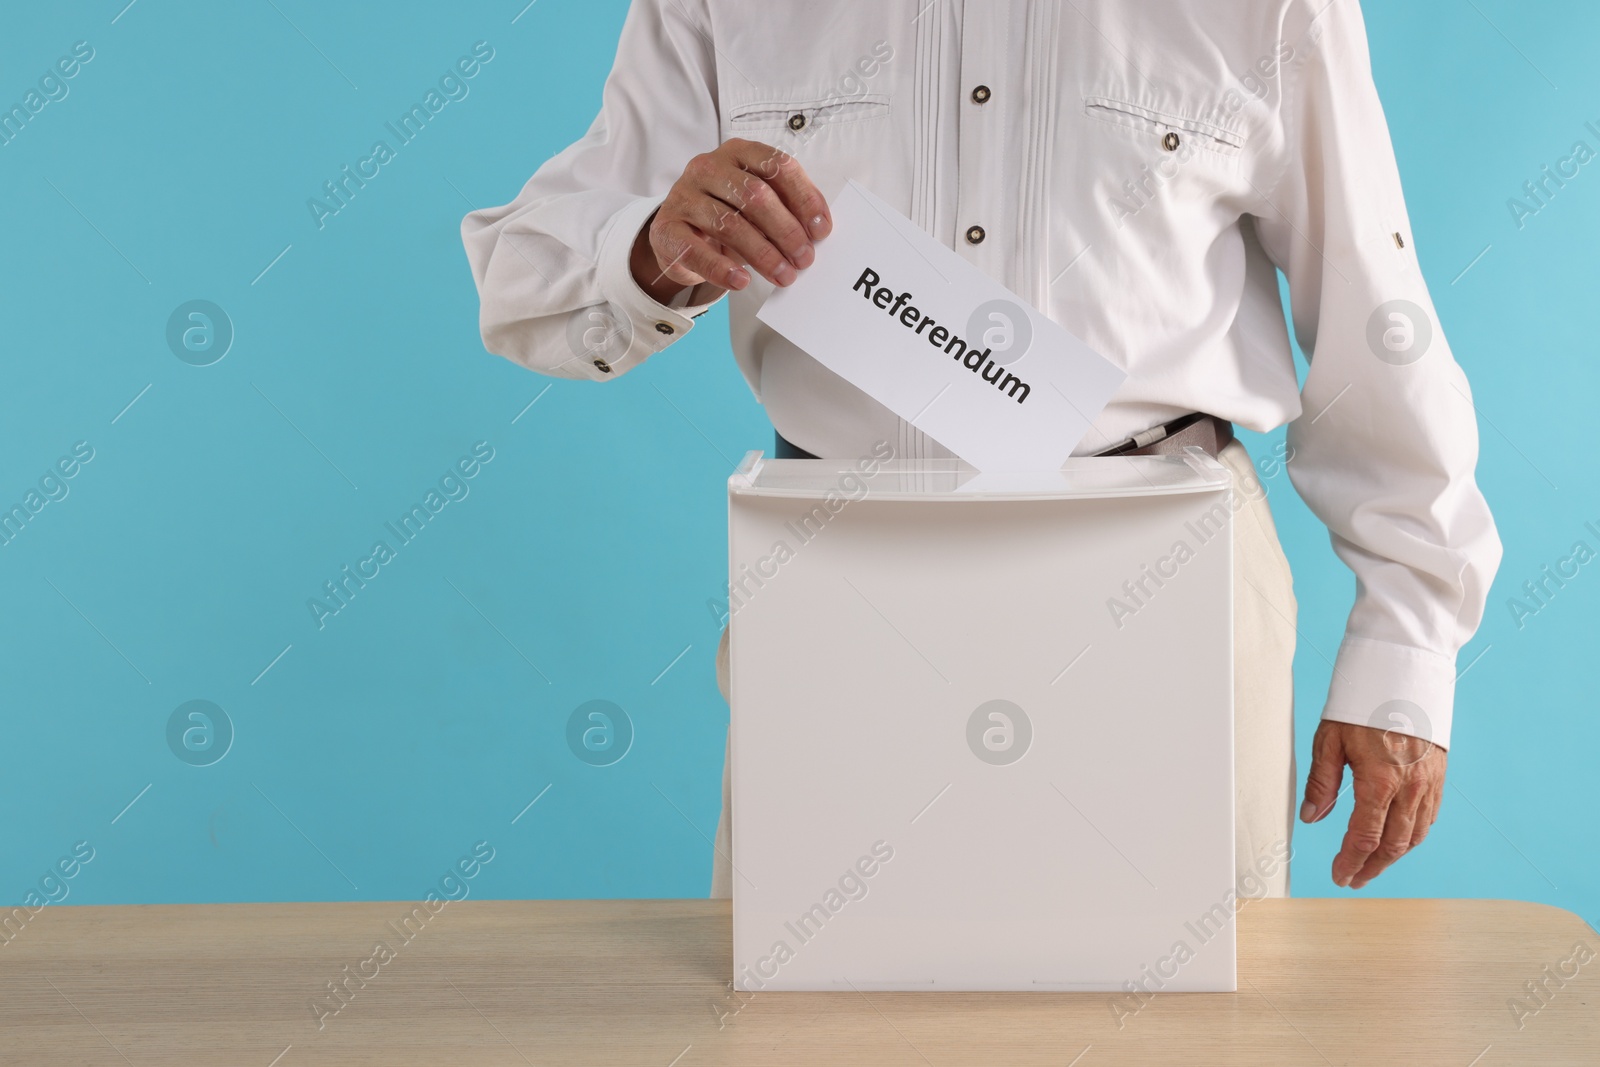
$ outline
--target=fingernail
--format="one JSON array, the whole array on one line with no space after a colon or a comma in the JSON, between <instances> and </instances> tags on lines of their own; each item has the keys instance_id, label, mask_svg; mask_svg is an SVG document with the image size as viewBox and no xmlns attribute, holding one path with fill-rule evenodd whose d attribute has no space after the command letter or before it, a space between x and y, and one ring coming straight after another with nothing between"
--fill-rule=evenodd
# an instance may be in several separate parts
<instances>
[{"instance_id":1,"label":"fingernail","mask_svg":"<svg viewBox=\"0 0 1600 1067\"><path fill-rule=\"evenodd\" d=\"M810 227L812 234L815 239L820 239L826 236L831 228L829 222L823 215L816 215L810 221Z\"/></svg>"},{"instance_id":2,"label":"fingernail","mask_svg":"<svg viewBox=\"0 0 1600 1067\"><path fill-rule=\"evenodd\" d=\"M1311 801L1307 800L1302 805L1300 812L1300 818L1302 822L1310 823L1315 812L1315 807Z\"/></svg>"},{"instance_id":3,"label":"fingernail","mask_svg":"<svg viewBox=\"0 0 1600 1067\"><path fill-rule=\"evenodd\" d=\"M797 276L795 269L785 260L780 263L774 273L774 279L779 286L787 286L793 283Z\"/></svg>"},{"instance_id":4,"label":"fingernail","mask_svg":"<svg viewBox=\"0 0 1600 1067\"><path fill-rule=\"evenodd\" d=\"M728 287L736 291L742 290L748 286L751 281L747 272L741 268L734 268L729 270L728 275Z\"/></svg>"},{"instance_id":5,"label":"fingernail","mask_svg":"<svg viewBox=\"0 0 1600 1067\"><path fill-rule=\"evenodd\" d=\"M814 247L808 243L800 249L792 258L792 261L797 268L803 269L811 265L814 260Z\"/></svg>"}]
</instances>

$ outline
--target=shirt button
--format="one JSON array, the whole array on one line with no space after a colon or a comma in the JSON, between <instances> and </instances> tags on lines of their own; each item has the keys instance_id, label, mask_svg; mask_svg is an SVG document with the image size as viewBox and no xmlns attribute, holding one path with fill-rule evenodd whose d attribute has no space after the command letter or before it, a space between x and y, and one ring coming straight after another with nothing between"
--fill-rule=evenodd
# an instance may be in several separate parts
<instances>
[{"instance_id":1,"label":"shirt button","mask_svg":"<svg viewBox=\"0 0 1600 1067\"><path fill-rule=\"evenodd\" d=\"M985 103L990 99L992 94L990 88L985 85L979 85L971 92L971 99L976 103L981 105Z\"/></svg>"},{"instance_id":2,"label":"shirt button","mask_svg":"<svg viewBox=\"0 0 1600 1067\"><path fill-rule=\"evenodd\" d=\"M612 373L612 367L604 360L600 358L596 358L592 361L594 366L602 372L607 374Z\"/></svg>"},{"instance_id":3,"label":"shirt button","mask_svg":"<svg viewBox=\"0 0 1600 1067\"><path fill-rule=\"evenodd\" d=\"M980 226L975 225L968 228L965 234L965 238L968 243L972 245L976 245L980 244L985 240L986 232L984 228Z\"/></svg>"},{"instance_id":4,"label":"shirt button","mask_svg":"<svg viewBox=\"0 0 1600 1067\"><path fill-rule=\"evenodd\" d=\"M1162 140L1162 145L1165 150L1169 151L1176 151L1180 145L1180 140L1179 135L1175 132L1168 132Z\"/></svg>"},{"instance_id":5,"label":"shirt button","mask_svg":"<svg viewBox=\"0 0 1600 1067\"><path fill-rule=\"evenodd\" d=\"M789 117L787 124L791 130L798 131L805 127L807 120L803 113L797 113Z\"/></svg>"},{"instance_id":6,"label":"shirt button","mask_svg":"<svg viewBox=\"0 0 1600 1067\"><path fill-rule=\"evenodd\" d=\"M674 327L670 324L666 322L657 322L654 327L658 333L665 335L672 335L675 331Z\"/></svg>"}]
</instances>

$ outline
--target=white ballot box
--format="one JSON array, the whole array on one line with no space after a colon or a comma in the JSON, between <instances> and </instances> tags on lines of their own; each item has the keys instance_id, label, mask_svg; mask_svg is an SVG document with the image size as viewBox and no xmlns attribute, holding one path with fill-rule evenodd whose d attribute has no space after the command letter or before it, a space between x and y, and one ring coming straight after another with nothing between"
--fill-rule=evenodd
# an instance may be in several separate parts
<instances>
[{"instance_id":1,"label":"white ballot box","mask_svg":"<svg viewBox=\"0 0 1600 1067\"><path fill-rule=\"evenodd\" d=\"M1232 689L1232 496L1228 470L1196 448L1179 457L1071 458L1058 473L981 473L959 461L770 460L753 451L730 479L731 736L734 983L748 990L995 990L1226 991L1235 990Z\"/></svg>"}]
</instances>

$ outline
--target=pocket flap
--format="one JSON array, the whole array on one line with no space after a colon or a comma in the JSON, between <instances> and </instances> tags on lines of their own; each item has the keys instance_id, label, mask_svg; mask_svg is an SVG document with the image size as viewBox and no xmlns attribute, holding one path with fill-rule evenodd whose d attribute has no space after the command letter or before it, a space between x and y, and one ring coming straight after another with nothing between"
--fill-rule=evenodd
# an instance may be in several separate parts
<instances>
[{"instance_id":1,"label":"pocket flap","mask_svg":"<svg viewBox=\"0 0 1600 1067\"><path fill-rule=\"evenodd\" d=\"M811 126L856 121L887 115L889 111L889 98L881 94L866 94L852 97L829 96L808 100L774 100L754 102L731 109L729 116L729 128L732 132L787 128L797 133Z\"/></svg>"},{"instance_id":2,"label":"pocket flap","mask_svg":"<svg viewBox=\"0 0 1600 1067\"><path fill-rule=\"evenodd\" d=\"M1160 111L1126 101L1102 96L1091 96L1084 99L1086 113L1097 119L1141 131L1158 132L1173 130L1191 133L1210 141L1212 147L1228 151L1236 151L1244 147L1245 139L1241 132L1199 119L1166 111Z\"/></svg>"}]
</instances>

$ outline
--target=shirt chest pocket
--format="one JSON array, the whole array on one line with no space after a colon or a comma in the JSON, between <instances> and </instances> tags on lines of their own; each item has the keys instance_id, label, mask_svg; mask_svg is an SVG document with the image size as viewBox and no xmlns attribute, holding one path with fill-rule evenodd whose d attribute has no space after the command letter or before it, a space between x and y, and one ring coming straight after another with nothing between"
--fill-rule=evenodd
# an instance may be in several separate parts
<instances>
[{"instance_id":1,"label":"shirt chest pocket","mask_svg":"<svg viewBox=\"0 0 1600 1067\"><path fill-rule=\"evenodd\" d=\"M886 118L890 112L890 101L887 95L871 93L844 98L836 94L812 99L790 99L758 101L736 106L730 110L727 122L727 136L761 140L792 153L816 139L826 136L829 129Z\"/></svg>"},{"instance_id":2,"label":"shirt chest pocket","mask_svg":"<svg viewBox=\"0 0 1600 1067\"><path fill-rule=\"evenodd\" d=\"M1172 110L1150 108L1141 104L1104 96L1085 96L1084 101L1085 114L1095 121L1120 128L1127 138L1162 152L1187 154L1196 150L1223 157L1238 157L1245 145L1245 137L1238 129L1184 115Z\"/></svg>"}]
</instances>

